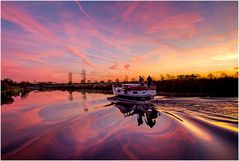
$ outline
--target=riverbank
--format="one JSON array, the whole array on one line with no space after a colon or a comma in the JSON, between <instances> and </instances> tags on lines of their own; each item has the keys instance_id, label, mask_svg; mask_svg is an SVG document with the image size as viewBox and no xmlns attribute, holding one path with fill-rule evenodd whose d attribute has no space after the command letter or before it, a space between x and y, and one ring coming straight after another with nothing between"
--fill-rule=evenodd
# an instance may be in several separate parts
<instances>
[{"instance_id":1,"label":"riverbank","mask_svg":"<svg viewBox=\"0 0 239 161\"><path fill-rule=\"evenodd\" d=\"M154 81L153 83L156 87L157 92L174 94L188 94L188 96L193 95L213 96L222 97L238 97L238 78L234 78L228 77L229 78L206 79L207 78L195 79L176 79L168 80ZM42 82L36 84L30 83L20 84L13 85L13 87L17 87L26 91L39 90L39 91L46 90L70 90L68 91L75 90L93 90L112 91L112 85L119 85L126 83L139 83L137 82L118 82L84 83L74 83L70 84L64 83L48 83Z\"/></svg>"},{"instance_id":2,"label":"riverbank","mask_svg":"<svg viewBox=\"0 0 239 161\"><path fill-rule=\"evenodd\" d=\"M174 97L196 97L194 96L201 97L238 97L238 78L228 77L222 78L212 78L214 79L204 78L196 79L190 78L165 80L155 81L153 83L156 87L157 95L169 96ZM37 83L23 82L18 83L13 81L10 79L5 79L1 81L1 104L10 103L13 101L13 96L19 96L23 97L30 92L35 90L40 91L52 91L56 90L65 91L79 91L94 92L107 93L112 94L112 85L120 85L124 83L138 83L136 82L108 82L86 83L71 83L73 84L65 83L61 83L41 82Z\"/></svg>"}]
</instances>

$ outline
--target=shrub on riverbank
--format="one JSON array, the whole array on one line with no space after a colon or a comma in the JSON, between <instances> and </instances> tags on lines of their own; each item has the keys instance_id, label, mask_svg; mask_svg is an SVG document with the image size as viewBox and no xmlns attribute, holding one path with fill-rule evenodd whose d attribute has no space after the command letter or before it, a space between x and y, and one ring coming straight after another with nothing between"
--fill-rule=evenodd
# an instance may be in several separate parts
<instances>
[{"instance_id":1,"label":"shrub on riverbank","mask_svg":"<svg viewBox=\"0 0 239 161\"><path fill-rule=\"evenodd\" d=\"M153 83L157 86L157 91L162 92L166 92L173 93L171 92L178 93L183 93L188 94L190 93L195 94L199 94L211 96L218 96L237 97L238 95L238 78L228 77L224 78L216 78L210 79L206 78L192 79L179 79L163 80L155 82Z\"/></svg>"}]
</instances>

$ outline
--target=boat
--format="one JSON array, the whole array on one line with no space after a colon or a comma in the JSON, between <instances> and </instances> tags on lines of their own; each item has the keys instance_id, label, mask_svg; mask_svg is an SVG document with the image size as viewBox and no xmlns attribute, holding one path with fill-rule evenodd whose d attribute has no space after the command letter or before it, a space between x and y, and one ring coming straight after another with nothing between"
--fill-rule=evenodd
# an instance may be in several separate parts
<instances>
[{"instance_id":1,"label":"boat","mask_svg":"<svg viewBox=\"0 0 239 161\"><path fill-rule=\"evenodd\" d=\"M148 87L147 85L135 84L122 84L121 86L113 85L112 86L113 92L115 96L131 99L137 99L142 100L149 99L153 99L156 94L156 86L152 86Z\"/></svg>"}]
</instances>

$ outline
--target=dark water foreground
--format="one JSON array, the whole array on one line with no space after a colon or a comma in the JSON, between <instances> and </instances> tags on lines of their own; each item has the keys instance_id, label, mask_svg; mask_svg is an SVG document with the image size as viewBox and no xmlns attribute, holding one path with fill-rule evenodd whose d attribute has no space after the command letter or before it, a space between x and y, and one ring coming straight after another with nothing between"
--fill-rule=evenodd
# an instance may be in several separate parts
<instances>
[{"instance_id":1,"label":"dark water foreground","mask_svg":"<svg viewBox=\"0 0 239 161\"><path fill-rule=\"evenodd\" d=\"M52 92L32 92L25 98L16 97L14 103L1 106L2 113L1 140L1 149L2 159L238 159L238 122L237 117L238 113L237 109L238 103L237 98L175 98L157 97L154 101L152 106L155 105L156 111L152 110L150 105L127 104L113 103L106 99L112 95L74 92L72 93L56 91ZM149 109L144 112L141 109Z\"/></svg>"}]
</instances>

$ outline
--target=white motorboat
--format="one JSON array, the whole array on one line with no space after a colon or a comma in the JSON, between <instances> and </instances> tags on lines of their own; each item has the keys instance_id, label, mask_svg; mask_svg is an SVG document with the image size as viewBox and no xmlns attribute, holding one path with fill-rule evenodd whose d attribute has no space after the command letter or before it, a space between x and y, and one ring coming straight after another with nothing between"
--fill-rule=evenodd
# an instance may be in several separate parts
<instances>
[{"instance_id":1,"label":"white motorboat","mask_svg":"<svg viewBox=\"0 0 239 161\"><path fill-rule=\"evenodd\" d=\"M156 86L153 86L147 87L147 85L135 84L121 84L123 85L119 86L114 85L112 86L114 95L124 97L136 99L152 99L156 94Z\"/></svg>"}]
</instances>

